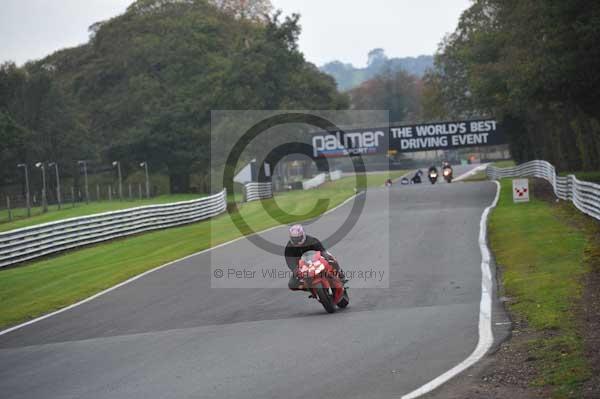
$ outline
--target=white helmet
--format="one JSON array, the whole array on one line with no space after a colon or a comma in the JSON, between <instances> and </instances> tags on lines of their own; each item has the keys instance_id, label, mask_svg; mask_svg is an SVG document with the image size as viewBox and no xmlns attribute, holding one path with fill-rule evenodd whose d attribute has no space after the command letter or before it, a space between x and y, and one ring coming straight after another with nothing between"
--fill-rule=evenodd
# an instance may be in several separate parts
<instances>
[{"instance_id":1,"label":"white helmet","mask_svg":"<svg viewBox=\"0 0 600 399\"><path fill-rule=\"evenodd\" d=\"M290 242L295 245L299 246L304 244L306 240L306 235L302 225L298 224L297 224L290 227L289 232Z\"/></svg>"}]
</instances>

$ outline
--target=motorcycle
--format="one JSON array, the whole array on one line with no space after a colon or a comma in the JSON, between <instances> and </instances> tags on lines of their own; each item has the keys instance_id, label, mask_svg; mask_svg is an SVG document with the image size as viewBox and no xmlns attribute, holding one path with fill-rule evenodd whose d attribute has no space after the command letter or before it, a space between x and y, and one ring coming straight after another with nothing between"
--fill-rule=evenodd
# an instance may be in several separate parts
<instances>
[{"instance_id":1,"label":"motorcycle","mask_svg":"<svg viewBox=\"0 0 600 399\"><path fill-rule=\"evenodd\" d=\"M411 180L412 184L421 184L421 176L423 172L420 170L418 170L412 178Z\"/></svg>"},{"instance_id":2,"label":"motorcycle","mask_svg":"<svg viewBox=\"0 0 600 399\"><path fill-rule=\"evenodd\" d=\"M299 261L297 272L297 276L301 283L311 292L311 296L319 301L328 313L335 313L336 307L345 308L349 305L349 297L348 292L343 283L338 276L336 271L322 255L319 251L308 251L304 253Z\"/></svg>"},{"instance_id":3,"label":"motorcycle","mask_svg":"<svg viewBox=\"0 0 600 399\"><path fill-rule=\"evenodd\" d=\"M437 169L430 169L428 174L431 184L435 184L436 183L438 178L438 174Z\"/></svg>"},{"instance_id":4,"label":"motorcycle","mask_svg":"<svg viewBox=\"0 0 600 399\"><path fill-rule=\"evenodd\" d=\"M443 176L447 183L451 183L453 179L453 171L451 166L445 166L443 169Z\"/></svg>"}]
</instances>

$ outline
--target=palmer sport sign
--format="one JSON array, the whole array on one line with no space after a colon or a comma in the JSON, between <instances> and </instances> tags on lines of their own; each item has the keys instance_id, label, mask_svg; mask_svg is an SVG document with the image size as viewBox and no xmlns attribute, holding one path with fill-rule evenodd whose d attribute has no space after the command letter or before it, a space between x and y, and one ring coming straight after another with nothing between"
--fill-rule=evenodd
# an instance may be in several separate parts
<instances>
[{"instance_id":1,"label":"palmer sport sign","mask_svg":"<svg viewBox=\"0 0 600 399\"><path fill-rule=\"evenodd\" d=\"M350 155L362 155L375 154L380 152L386 138L386 132L382 129L376 129L372 130L339 132L314 135L312 139L313 151L313 156L318 157L323 156L328 157L332 157Z\"/></svg>"},{"instance_id":2,"label":"palmer sport sign","mask_svg":"<svg viewBox=\"0 0 600 399\"><path fill-rule=\"evenodd\" d=\"M442 150L465 147L507 144L504 135L500 127L495 120L477 120L410 125L400 125L383 128L371 128L313 134L312 138L313 158L384 154L391 150L397 153L436 150Z\"/></svg>"}]
</instances>

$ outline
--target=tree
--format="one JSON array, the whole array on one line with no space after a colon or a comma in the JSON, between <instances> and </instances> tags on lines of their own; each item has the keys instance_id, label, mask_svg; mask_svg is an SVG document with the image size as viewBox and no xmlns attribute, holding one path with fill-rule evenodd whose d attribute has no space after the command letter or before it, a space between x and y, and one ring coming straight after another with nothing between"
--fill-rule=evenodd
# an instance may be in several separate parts
<instances>
[{"instance_id":1,"label":"tree","mask_svg":"<svg viewBox=\"0 0 600 399\"><path fill-rule=\"evenodd\" d=\"M421 112L421 84L419 79L403 71L393 72L388 70L374 78L361 84L359 87L350 91L350 95L353 109L367 109L376 110L385 109L390 111L390 120L394 122L399 122L418 119Z\"/></svg>"},{"instance_id":2,"label":"tree","mask_svg":"<svg viewBox=\"0 0 600 399\"><path fill-rule=\"evenodd\" d=\"M597 44L600 39L600 4L585 2L581 0L536 2L532 0L477 0L461 17L456 31L447 37L436 54L435 69L425 80L425 113L438 114L443 111L449 116L495 116L511 128L508 133L514 156L520 161L543 157L563 169L592 169L600 167L600 94L600 51Z\"/></svg>"},{"instance_id":3,"label":"tree","mask_svg":"<svg viewBox=\"0 0 600 399\"><path fill-rule=\"evenodd\" d=\"M283 18L277 13L260 21L247 18L235 18L205 0L138 0L130 6L125 14L94 25L89 43L75 48L60 51L20 69L11 64L0 69L0 134L11 137L4 153L18 154L20 160L56 160L63 164L76 165L72 160L84 157L106 164L120 159L125 177L141 161L150 161L154 170L168 174L172 192L192 191L192 175L202 179L209 175L210 159L211 109L261 109L312 108L336 109L348 107L347 98L338 93L333 79L319 71L305 60L297 45L300 28L298 16ZM15 157L6 160L7 170L14 171ZM23 129L22 140L15 137Z\"/></svg>"},{"instance_id":4,"label":"tree","mask_svg":"<svg viewBox=\"0 0 600 399\"><path fill-rule=\"evenodd\" d=\"M388 59L383 48L377 48L372 50L368 53L368 58L367 65L370 67L375 68L379 68L383 66L386 62Z\"/></svg>"},{"instance_id":5,"label":"tree","mask_svg":"<svg viewBox=\"0 0 600 399\"><path fill-rule=\"evenodd\" d=\"M269 16L273 9L272 4L270 0L211 0L212 3L222 10L229 14L234 16L235 18L248 19L256 21L267 21Z\"/></svg>"},{"instance_id":6,"label":"tree","mask_svg":"<svg viewBox=\"0 0 600 399\"><path fill-rule=\"evenodd\" d=\"M76 114L73 101L53 78L53 69L43 64L37 66L29 65L27 70L17 67L9 62L0 67L0 164L4 173L1 177L4 184L13 182L16 163L50 160L60 161L74 159L81 151L80 144L86 142L86 132Z\"/></svg>"}]
</instances>

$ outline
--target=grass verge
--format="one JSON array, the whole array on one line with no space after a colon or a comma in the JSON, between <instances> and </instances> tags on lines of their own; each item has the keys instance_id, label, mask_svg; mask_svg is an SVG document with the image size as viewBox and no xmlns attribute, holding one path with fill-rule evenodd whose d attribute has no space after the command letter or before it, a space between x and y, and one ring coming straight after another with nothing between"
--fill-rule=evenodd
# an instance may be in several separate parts
<instances>
[{"instance_id":1,"label":"grass verge","mask_svg":"<svg viewBox=\"0 0 600 399\"><path fill-rule=\"evenodd\" d=\"M578 180L596 183L600 183L600 171L594 171L582 172L577 171L573 172L563 172L559 173L560 176L575 175Z\"/></svg>"},{"instance_id":2,"label":"grass verge","mask_svg":"<svg viewBox=\"0 0 600 399\"><path fill-rule=\"evenodd\" d=\"M529 344L538 373L533 385L549 389L554 398L580 397L582 384L590 377L590 368L585 355L578 310L581 306L584 276L590 271L590 263L586 255L592 246L597 245L598 223L578 212L568 203L558 204L533 197L531 203L513 204L510 178L502 182L501 194L498 206L491 215L489 232L491 245L502 273L502 282L507 297L511 298L508 308L516 319L525 321L527 328L538 332Z\"/></svg>"},{"instance_id":3,"label":"grass verge","mask_svg":"<svg viewBox=\"0 0 600 399\"><path fill-rule=\"evenodd\" d=\"M0 328L16 324L69 305L150 269L241 236L228 213L208 221L141 235L75 251L63 255L0 271L0 302L3 306L0 312ZM282 194L271 200L244 204L233 218L242 217L256 232L282 223L288 223L318 216L326 209L313 209L318 198L328 198L327 210L335 207L354 194L355 181L353 177L325 184L318 189L306 191L295 191ZM405 173L396 171L389 173L367 175L367 186L382 186L388 177L395 178ZM278 217L278 221L269 216L262 205L269 209Z\"/></svg>"},{"instance_id":4,"label":"grass verge","mask_svg":"<svg viewBox=\"0 0 600 399\"><path fill-rule=\"evenodd\" d=\"M22 208L13 210L13 221L8 222L8 212L6 209L0 210L0 228L0 232L61 220L74 217L86 216L92 214L119 210L146 205L170 203L201 198L201 195L195 194L176 194L159 196L146 200L93 202L89 204L82 203L78 203L73 206L70 204L63 204L62 210L58 210L56 206L50 206L48 213L42 213L42 209L38 207L32 208L32 217L26 218L26 209Z\"/></svg>"}]
</instances>

